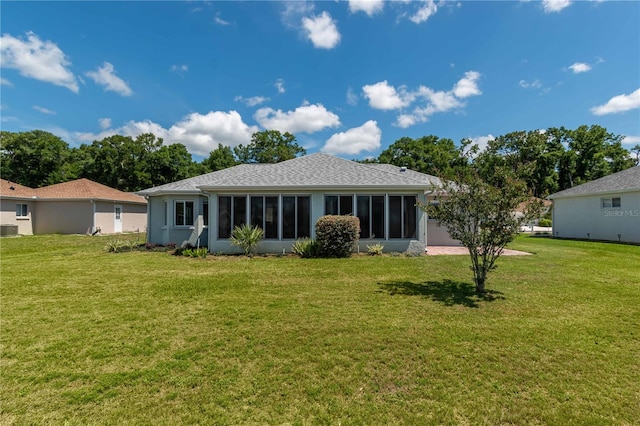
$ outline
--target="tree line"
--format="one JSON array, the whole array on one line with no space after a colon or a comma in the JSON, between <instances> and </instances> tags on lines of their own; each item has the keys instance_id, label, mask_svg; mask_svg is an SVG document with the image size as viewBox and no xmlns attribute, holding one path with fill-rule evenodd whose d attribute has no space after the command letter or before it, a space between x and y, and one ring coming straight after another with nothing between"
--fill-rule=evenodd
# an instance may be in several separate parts
<instances>
[{"instance_id":1,"label":"tree line","mask_svg":"<svg viewBox=\"0 0 640 426\"><path fill-rule=\"evenodd\" d=\"M165 145L162 139L148 132L135 137L115 135L76 148L51 133L40 130L23 132L0 131L0 173L3 178L34 188L81 178L87 178L123 191L135 191L219 170L243 163L275 163L306 154L306 150L297 143L294 135L273 130L255 132L249 144L231 148L220 144L201 162L194 161L186 146L180 143ZM457 146L451 139L430 135L415 139L403 137L394 142L377 157L362 162L389 163L425 173L452 179L472 166L487 183L496 179L494 170L508 168L523 182L532 194L539 197L617 172L638 164L640 145L636 145L630 152L621 145L623 136L615 135L598 125L567 129L563 127L541 130L512 132L495 138L483 149L464 138Z\"/></svg>"}]
</instances>

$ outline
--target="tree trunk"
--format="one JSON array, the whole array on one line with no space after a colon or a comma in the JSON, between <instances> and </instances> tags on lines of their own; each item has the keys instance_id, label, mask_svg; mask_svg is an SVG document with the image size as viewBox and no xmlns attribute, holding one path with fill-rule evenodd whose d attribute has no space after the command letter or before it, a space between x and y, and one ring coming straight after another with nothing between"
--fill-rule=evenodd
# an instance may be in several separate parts
<instances>
[{"instance_id":1,"label":"tree trunk","mask_svg":"<svg viewBox=\"0 0 640 426\"><path fill-rule=\"evenodd\" d=\"M479 275L475 280L476 282L476 293L481 293L479 294L485 293L485 276L480 277Z\"/></svg>"}]
</instances>

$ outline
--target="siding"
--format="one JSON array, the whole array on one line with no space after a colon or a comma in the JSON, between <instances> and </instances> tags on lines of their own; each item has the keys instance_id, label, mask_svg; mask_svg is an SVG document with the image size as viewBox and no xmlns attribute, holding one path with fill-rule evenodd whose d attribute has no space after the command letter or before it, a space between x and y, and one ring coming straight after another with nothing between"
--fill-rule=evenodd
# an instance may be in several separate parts
<instances>
[{"instance_id":1,"label":"siding","mask_svg":"<svg viewBox=\"0 0 640 426\"><path fill-rule=\"evenodd\" d=\"M618 241L618 233L621 241L628 242L640 243L640 191L635 192L606 195L596 195L554 199L553 214L553 235L562 238L573 238ZM621 207L602 209L601 204L601 198L621 197Z\"/></svg>"}]
</instances>

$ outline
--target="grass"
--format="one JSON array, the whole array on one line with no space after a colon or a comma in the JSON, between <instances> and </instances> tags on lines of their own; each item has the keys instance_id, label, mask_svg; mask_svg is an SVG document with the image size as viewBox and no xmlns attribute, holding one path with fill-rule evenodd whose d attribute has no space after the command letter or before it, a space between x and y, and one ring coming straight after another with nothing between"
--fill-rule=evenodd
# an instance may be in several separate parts
<instances>
[{"instance_id":1,"label":"grass","mask_svg":"<svg viewBox=\"0 0 640 426\"><path fill-rule=\"evenodd\" d=\"M15 424L561 424L635 424L640 416L640 246L521 237L511 247L532 252L536 255L502 258L487 282L490 293L481 298L474 294L467 256L403 257L358 256L350 259L326 259L215 257L193 259L156 252L105 253L108 237L36 236L1 240L0 359L0 424Z\"/></svg>"}]
</instances>

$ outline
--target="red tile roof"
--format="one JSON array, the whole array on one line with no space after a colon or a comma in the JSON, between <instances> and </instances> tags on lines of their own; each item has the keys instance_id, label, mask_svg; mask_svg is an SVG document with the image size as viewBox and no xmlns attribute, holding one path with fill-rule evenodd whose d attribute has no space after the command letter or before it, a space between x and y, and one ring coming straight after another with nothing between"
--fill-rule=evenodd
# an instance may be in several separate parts
<instances>
[{"instance_id":1,"label":"red tile roof","mask_svg":"<svg viewBox=\"0 0 640 426\"><path fill-rule=\"evenodd\" d=\"M18 184L4 179L0 179L0 196L5 197L31 198L36 195L35 189Z\"/></svg>"},{"instance_id":2,"label":"red tile roof","mask_svg":"<svg viewBox=\"0 0 640 426\"><path fill-rule=\"evenodd\" d=\"M34 190L37 197L41 199L93 199L128 202L146 204L147 202L145 198L136 194L128 193L109 187L84 178L76 180L52 185Z\"/></svg>"}]
</instances>

